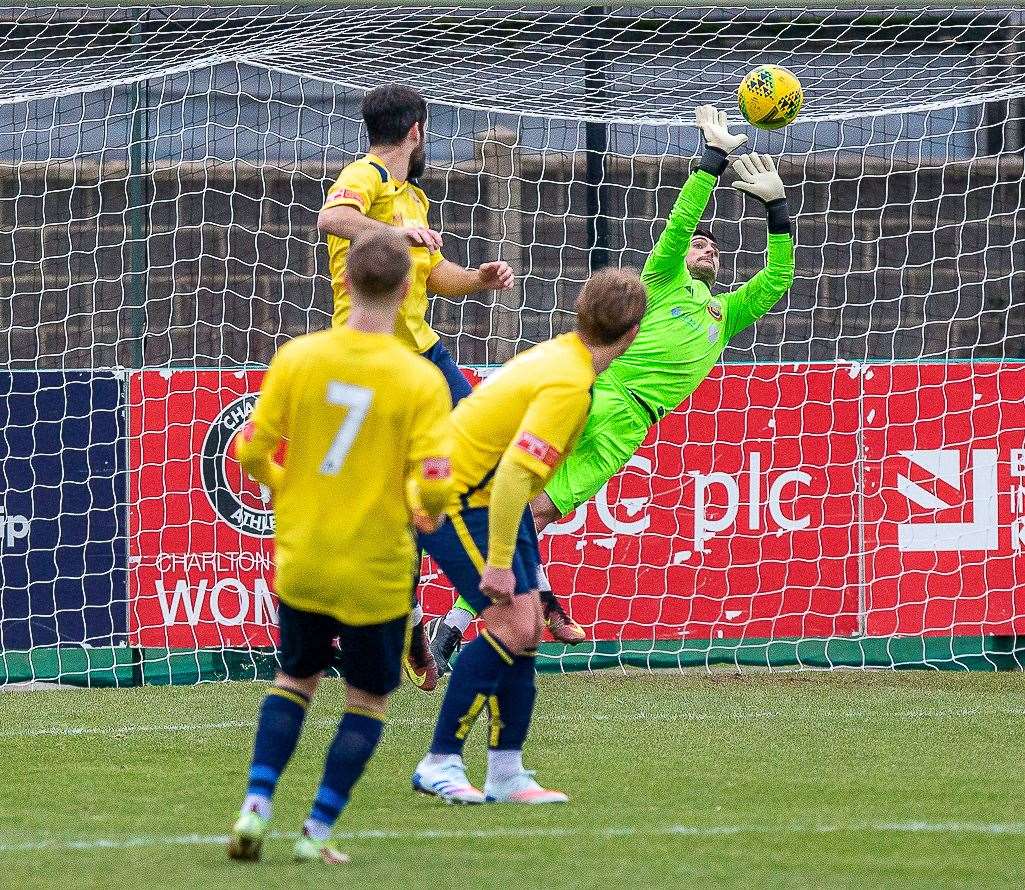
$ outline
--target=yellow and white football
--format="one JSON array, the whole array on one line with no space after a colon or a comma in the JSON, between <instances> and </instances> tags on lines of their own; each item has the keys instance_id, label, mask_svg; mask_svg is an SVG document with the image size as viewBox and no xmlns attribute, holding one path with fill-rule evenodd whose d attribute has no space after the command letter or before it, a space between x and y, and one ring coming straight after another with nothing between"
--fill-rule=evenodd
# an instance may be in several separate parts
<instances>
[{"instance_id":1,"label":"yellow and white football","mask_svg":"<svg viewBox=\"0 0 1025 890\"><path fill-rule=\"evenodd\" d=\"M741 113L749 123L760 129L773 130L781 128L793 122L802 108L804 96L800 81L791 71L779 65L763 65L754 69L743 78L738 89L738 104Z\"/></svg>"}]
</instances>

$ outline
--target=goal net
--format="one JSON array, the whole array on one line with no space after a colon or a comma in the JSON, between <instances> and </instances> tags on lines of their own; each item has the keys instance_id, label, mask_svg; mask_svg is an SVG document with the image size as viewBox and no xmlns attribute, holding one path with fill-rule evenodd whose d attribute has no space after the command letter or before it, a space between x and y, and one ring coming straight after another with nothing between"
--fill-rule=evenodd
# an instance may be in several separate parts
<instances>
[{"instance_id":1,"label":"goal net","mask_svg":"<svg viewBox=\"0 0 1025 890\"><path fill-rule=\"evenodd\" d=\"M274 349L291 337L330 324L330 283L315 216L337 171L367 148L358 107L364 91L389 80L415 85L430 99L428 193L448 258L469 265L503 257L518 273L513 292L432 301L431 321L460 363L475 374L571 327L571 301L590 271L606 264L640 267L700 149L692 107L712 101L737 119L734 88L756 63L781 63L799 75L808 99L800 120L781 132L748 131L751 148L777 156L795 220L796 282L776 310L736 339L693 397L654 429L622 474L541 540L552 583L590 637L573 650L546 643L541 668L714 665L1003 668L1018 665L1017 633L1025 627L1025 193L1025 16L1017 7L927 6L544 6L532 4L441 6L30 5L0 10L0 476L0 679L122 684L265 675L274 665L272 527L269 503L228 455ZM762 211L730 188L726 176L706 214L723 252L719 287L736 286L761 267L766 242ZM427 612L445 612L453 596L433 566L425 566Z\"/></svg>"}]
</instances>

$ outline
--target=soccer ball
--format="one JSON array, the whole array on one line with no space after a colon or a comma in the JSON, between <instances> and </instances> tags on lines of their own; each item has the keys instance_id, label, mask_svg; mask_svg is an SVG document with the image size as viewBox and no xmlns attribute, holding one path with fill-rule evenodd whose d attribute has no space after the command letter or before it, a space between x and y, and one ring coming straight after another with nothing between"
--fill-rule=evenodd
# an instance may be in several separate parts
<instances>
[{"instance_id":1,"label":"soccer ball","mask_svg":"<svg viewBox=\"0 0 1025 890\"><path fill-rule=\"evenodd\" d=\"M748 122L757 128L771 130L782 128L795 120L803 104L804 97L802 88L796 76L788 69L775 65L763 65L754 69L743 78L738 89L738 104L741 113Z\"/></svg>"}]
</instances>

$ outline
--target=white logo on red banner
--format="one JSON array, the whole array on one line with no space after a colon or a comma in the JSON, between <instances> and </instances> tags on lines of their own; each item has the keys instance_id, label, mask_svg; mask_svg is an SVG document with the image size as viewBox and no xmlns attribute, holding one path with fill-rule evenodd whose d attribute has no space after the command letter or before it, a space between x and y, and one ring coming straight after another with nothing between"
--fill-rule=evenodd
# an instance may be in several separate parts
<instances>
[{"instance_id":1,"label":"white logo on red banner","mask_svg":"<svg viewBox=\"0 0 1025 890\"><path fill-rule=\"evenodd\" d=\"M968 522L903 522L898 529L898 546L901 551L928 551L995 550L998 546L997 495L997 451L988 449L972 450L972 503L974 507L974 518ZM961 493L961 453L958 449L924 451L905 451L900 453L939 480ZM898 491L919 507L933 511L941 511L958 506L947 502L903 475L899 475L897 481Z\"/></svg>"}]
</instances>

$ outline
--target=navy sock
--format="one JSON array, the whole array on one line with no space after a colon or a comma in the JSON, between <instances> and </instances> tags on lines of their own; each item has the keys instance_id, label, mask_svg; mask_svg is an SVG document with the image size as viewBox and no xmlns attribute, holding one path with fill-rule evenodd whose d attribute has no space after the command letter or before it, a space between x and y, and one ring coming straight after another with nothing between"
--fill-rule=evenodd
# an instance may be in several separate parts
<instances>
[{"instance_id":1,"label":"navy sock","mask_svg":"<svg viewBox=\"0 0 1025 890\"><path fill-rule=\"evenodd\" d=\"M381 718L368 712L346 710L327 755L322 781L316 795L309 819L327 828L333 825L347 803L352 790L377 746L383 733L384 724Z\"/></svg>"},{"instance_id":2,"label":"navy sock","mask_svg":"<svg viewBox=\"0 0 1025 890\"><path fill-rule=\"evenodd\" d=\"M310 698L294 690L273 686L268 691L262 703L255 739L247 795L271 799L279 777L293 754L300 735Z\"/></svg>"},{"instance_id":3,"label":"navy sock","mask_svg":"<svg viewBox=\"0 0 1025 890\"><path fill-rule=\"evenodd\" d=\"M440 711L430 750L432 754L462 754L464 743L476 718L485 706L493 707L496 692L501 682L515 663L515 657L503 643L485 630L474 640L463 648L453 670Z\"/></svg>"},{"instance_id":4,"label":"navy sock","mask_svg":"<svg viewBox=\"0 0 1025 890\"><path fill-rule=\"evenodd\" d=\"M490 708L491 726L489 737L489 748L503 750L522 750L533 712L536 696L535 671L535 654L516 656L513 664L496 691L496 704Z\"/></svg>"}]
</instances>

